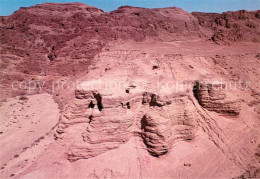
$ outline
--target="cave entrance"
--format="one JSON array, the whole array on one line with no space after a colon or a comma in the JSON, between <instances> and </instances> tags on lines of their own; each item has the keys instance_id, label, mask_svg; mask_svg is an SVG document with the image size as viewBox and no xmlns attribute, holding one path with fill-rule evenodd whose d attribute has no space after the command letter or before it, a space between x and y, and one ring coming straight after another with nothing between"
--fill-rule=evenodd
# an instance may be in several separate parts
<instances>
[{"instance_id":1,"label":"cave entrance","mask_svg":"<svg viewBox=\"0 0 260 179\"><path fill-rule=\"evenodd\" d=\"M102 98L100 94L98 93L99 94L94 94L94 98L96 99L98 108L100 112L103 108L102 99Z\"/></svg>"}]
</instances>

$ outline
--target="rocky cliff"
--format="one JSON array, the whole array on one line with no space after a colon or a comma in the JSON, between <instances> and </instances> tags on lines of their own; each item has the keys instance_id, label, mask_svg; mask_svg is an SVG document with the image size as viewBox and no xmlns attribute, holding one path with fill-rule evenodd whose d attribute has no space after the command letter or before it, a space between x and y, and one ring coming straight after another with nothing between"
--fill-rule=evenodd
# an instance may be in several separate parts
<instances>
[{"instance_id":1,"label":"rocky cliff","mask_svg":"<svg viewBox=\"0 0 260 179\"><path fill-rule=\"evenodd\" d=\"M148 9L125 6L111 12L107 12L81 3L67 3L63 4L48 3L26 8L22 8L7 17L0 17L1 62L1 98L0 107L2 128L0 134L3 159L1 163L0 177L36 178L211 178L259 177L260 108L259 11L248 11L226 12L222 14L210 13L189 13L179 8Z\"/></svg>"}]
</instances>

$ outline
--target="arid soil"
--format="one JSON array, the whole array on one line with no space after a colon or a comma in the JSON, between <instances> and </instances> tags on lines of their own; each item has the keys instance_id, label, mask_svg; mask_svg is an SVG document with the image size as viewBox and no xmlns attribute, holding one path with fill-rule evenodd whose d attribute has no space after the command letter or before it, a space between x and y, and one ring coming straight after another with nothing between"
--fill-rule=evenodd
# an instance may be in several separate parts
<instances>
[{"instance_id":1,"label":"arid soil","mask_svg":"<svg viewBox=\"0 0 260 179\"><path fill-rule=\"evenodd\" d=\"M186 12L179 8L146 9L127 6L121 7L114 11L106 13L99 9L78 3L62 4L47 3L27 8L22 8L7 17L0 17L0 39L1 45L0 78L0 148L0 178L133 178L260 178L260 11L248 11L244 10L219 14L215 13Z\"/></svg>"}]
</instances>

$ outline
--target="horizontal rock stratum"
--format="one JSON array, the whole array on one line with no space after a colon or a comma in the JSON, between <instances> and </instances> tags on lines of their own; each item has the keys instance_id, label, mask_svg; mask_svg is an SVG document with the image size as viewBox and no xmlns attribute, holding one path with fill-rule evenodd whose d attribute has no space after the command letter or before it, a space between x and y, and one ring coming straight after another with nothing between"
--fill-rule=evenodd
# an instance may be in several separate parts
<instances>
[{"instance_id":1,"label":"horizontal rock stratum","mask_svg":"<svg viewBox=\"0 0 260 179\"><path fill-rule=\"evenodd\" d=\"M0 178L149 178L260 178L260 70L260 11L247 11L225 12L221 14L196 12L190 13L176 7L151 9L123 6L114 11L108 12L80 3L46 3L26 8L22 8L7 17L0 17L1 46L0 73L1 88L0 105L0 145L1 149Z\"/></svg>"}]
</instances>

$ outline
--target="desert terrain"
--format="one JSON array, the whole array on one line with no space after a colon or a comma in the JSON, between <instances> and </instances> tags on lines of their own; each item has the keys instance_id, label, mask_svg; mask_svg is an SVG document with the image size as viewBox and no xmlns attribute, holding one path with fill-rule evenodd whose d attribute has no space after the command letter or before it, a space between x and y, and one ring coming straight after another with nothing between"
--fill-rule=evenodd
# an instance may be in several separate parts
<instances>
[{"instance_id":1,"label":"desert terrain","mask_svg":"<svg viewBox=\"0 0 260 179\"><path fill-rule=\"evenodd\" d=\"M197 12L189 13L177 7L152 9L124 6L110 12L104 12L100 9L79 3L47 3L20 9L9 16L0 16L0 91L0 178L80 178L198 178L260 178L260 11L246 11L226 12L221 14Z\"/></svg>"}]
</instances>

